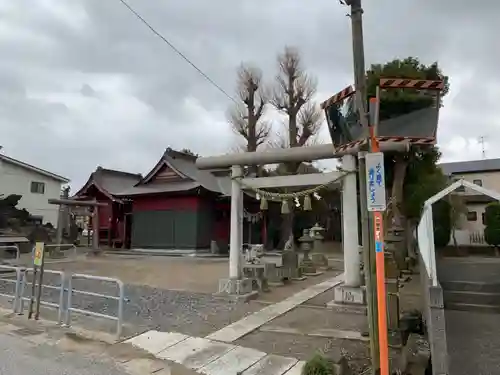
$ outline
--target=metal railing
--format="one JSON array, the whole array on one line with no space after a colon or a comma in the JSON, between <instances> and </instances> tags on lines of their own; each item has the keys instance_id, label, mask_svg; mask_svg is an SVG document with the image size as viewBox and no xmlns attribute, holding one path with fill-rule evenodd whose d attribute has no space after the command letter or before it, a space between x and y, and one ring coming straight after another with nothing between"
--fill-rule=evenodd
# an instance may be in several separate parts
<instances>
[{"instance_id":1,"label":"metal railing","mask_svg":"<svg viewBox=\"0 0 500 375\"><path fill-rule=\"evenodd\" d=\"M60 271L50 270L43 270L44 274L50 274L59 276L59 285L42 284L39 288L59 291L58 303L51 302L42 300L40 294L40 305L46 307L57 309L58 313L58 319L57 321L60 325L63 321L64 301L64 294L65 288L64 288L66 276L64 272ZM28 268L24 269L20 269L23 275L20 284L19 298L20 300L20 307L18 313L20 315L24 313L24 301L31 301L31 297L25 297L24 295L26 288L27 284L33 285L34 280L32 280L30 284L27 280L29 272L33 273L34 269L32 268Z\"/></svg>"},{"instance_id":2,"label":"metal railing","mask_svg":"<svg viewBox=\"0 0 500 375\"><path fill-rule=\"evenodd\" d=\"M8 283L14 283L15 285L14 290L14 294L0 293L1 297L12 299L13 303L13 311L15 314L18 310L20 300L19 295L20 297L20 284L22 276L22 270L18 267L12 266L0 265L0 270L7 270L12 271L16 273L16 279L8 278L0 278L0 282L1 281Z\"/></svg>"},{"instance_id":3,"label":"metal railing","mask_svg":"<svg viewBox=\"0 0 500 375\"><path fill-rule=\"evenodd\" d=\"M90 316L112 320L117 322L116 335L119 340L122 332L123 318L123 310L125 298L124 291L124 284L120 279L105 277L82 274L71 274L68 278L68 294L66 310L65 323L66 326L70 326L71 322L71 312L79 313ZM96 312L77 308L72 306L72 298L74 293L114 300L118 301L118 307L116 316ZM73 289L73 280L80 279L93 280L117 284L119 295L117 296Z\"/></svg>"},{"instance_id":4,"label":"metal railing","mask_svg":"<svg viewBox=\"0 0 500 375\"><path fill-rule=\"evenodd\" d=\"M15 245L3 245L5 246L0 246L0 250L15 250L16 252L16 260L19 260L20 258L20 251L19 246Z\"/></svg>"},{"instance_id":5,"label":"metal railing","mask_svg":"<svg viewBox=\"0 0 500 375\"><path fill-rule=\"evenodd\" d=\"M125 296L124 284L120 279L82 274L73 274L60 271L50 270L44 270L43 273L57 276L59 281L54 284L46 282L42 283L40 292L44 290L55 290L57 294L51 298L46 298L42 299L42 292L40 294L40 306L52 308L57 310L57 323L67 326L71 325L71 312L116 321L116 335L118 339L121 337L123 324L123 316L124 302L129 300ZM35 282L34 269L14 266L0 265L0 270L6 270L15 272L15 278L11 277L6 277L0 278L0 281L14 284L14 291L12 295L6 292L0 292L0 296L13 300L12 306L13 312L21 315L24 313L26 301L30 303L32 299L36 300L33 284ZM111 315L84 309L73 306L73 294L79 294L117 301L117 311L116 315ZM75 279L82 280L93 280L108 283L114 283L118 288L118 295L106 294L83 290L73 289L73 282ZM25 296L26 289L30 290L27 285L31 286L31 296ZM30 273L33 275L33 279L28 280ZM64 295L67 291L67 300Z\"/></svg>"}]
</instances>

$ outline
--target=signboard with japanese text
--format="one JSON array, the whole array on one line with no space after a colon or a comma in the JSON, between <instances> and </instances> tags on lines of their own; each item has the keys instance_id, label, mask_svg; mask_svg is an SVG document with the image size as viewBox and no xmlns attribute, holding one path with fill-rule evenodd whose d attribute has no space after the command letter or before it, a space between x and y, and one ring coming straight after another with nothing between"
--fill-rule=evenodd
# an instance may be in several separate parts
<instances>
[{"instance_id":1,"label":"signboard with japanese text","mask_svg":"<svg viewBox=\"0 0 500 375\"><path fill-rule=\"evenodd\" d=\"M40 267L42 266L44 253L44 243L42 242L36 242L35 246L33 262L35 266Z\"/></svg>"},{"instance_id":2,"label":"signboard with japanese text","mask_svg":"<svg viewBox=\"0 0 500 375\"><path fill-rule=\"evenodd\" d=\"M374 212L374 229L375 249L376 253L383 252L384 250L383 229L383 218L382 213L377 211L378 212Z\"/></svg>"},{"instance_id":3,"label":"signboard with japanese text","mask_svg":"<svg viewBox=\"0 0 500 375\"><path fill-rule=\"evenodd\" d=\"M383 153L379 152L375 153L367 153L365 157L366 159L366 169L367 191L367 207L368 211L386 211L386 191L385 184L384 161Z\"/></svg>"}]
</instances>

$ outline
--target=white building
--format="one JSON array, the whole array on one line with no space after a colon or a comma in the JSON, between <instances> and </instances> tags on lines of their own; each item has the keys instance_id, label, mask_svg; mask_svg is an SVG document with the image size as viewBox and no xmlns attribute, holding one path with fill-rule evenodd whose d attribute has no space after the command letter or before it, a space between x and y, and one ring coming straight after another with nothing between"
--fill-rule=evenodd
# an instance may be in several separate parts
<instances>
[{"instance_id":1,"label":"white building","mask_svg":"<svg viewBox=\"0 0 500 375\"><path fill-rule=\"evenodd\" d=\"M23 195L17 207L19 209L25 208L32 215L32 219L45 223L50 223L55 226L57 225L58 211L58 206L47 203L49 199L56 199L60 197L62 185L68 183L69 179L6 156L0 153L0 195L3 194L3 198L11 194Z\"/></svg>"},{"instance_id":2,"label":"white building","mask_svg":"<svg viewBox=\"0 0 500 375\"><path fill-rule=\"evenodd\" d=\"M459 224L456 233L457 242L461 245L485 245L484 236L484 214L486 206L494 200L491 198L462 187L454 192L461 195L468 211ZM479 160L445 163L440 164L443 172L454 180L462 179L492 191L500 192L500 159L484 159Z\"/></svg>"}]
</instances>

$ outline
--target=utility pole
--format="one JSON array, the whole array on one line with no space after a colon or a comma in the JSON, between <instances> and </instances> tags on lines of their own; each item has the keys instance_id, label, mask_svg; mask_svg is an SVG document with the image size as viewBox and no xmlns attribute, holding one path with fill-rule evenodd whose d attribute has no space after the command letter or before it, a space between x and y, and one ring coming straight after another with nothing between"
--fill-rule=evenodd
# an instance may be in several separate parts
<instances>
[{"instance_id":1,"label":"utility pole","mask_svg":"<svg viewBox=\"0 0 500 375\"><path fill-rule=\"evenodd\" d=\"M368 149L359 155L358 170L360 189L360 206L362 222L362 241L363 249L364 269L366 285L369 330L370 340L370 350L372 365L371 371L372 375L376 375L380 374L380 365L378 335L376 278L375 257L374 244L371 238L372 228L370 217L367 207L366 164L364 155ZM369 119L367 111L367 92L365 74L364 50L362 17L363 11L361 4L361 0L343 0L343 2L351 8L350 16L351 20L352 34L353 60L356 102L359 115L359 119L363 129L363 139L369 140Z\"/></svg>"}]
</instances>

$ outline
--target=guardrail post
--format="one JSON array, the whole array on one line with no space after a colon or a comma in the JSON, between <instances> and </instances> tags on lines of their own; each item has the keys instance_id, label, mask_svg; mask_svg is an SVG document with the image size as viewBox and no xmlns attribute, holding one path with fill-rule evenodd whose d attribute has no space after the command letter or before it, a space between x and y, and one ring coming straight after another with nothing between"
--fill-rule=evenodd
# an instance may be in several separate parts
<instances>
[{"instance_id":1,"label":"guardrail post","mask_svg":"<svg viewBox=\"0 0 500 375\"><path fill-rule=\"evenodd\" d=\"M22 277L21 275L22 271L20 267L16 267L16 275L15 294L13 309L13 313L17 313L20 307L19 303L21 298L22 300L22 296L20 296L21 286L21 281Z\"/></svg>"},{"instance_id":2,"label":"guardrail post","mask_svg":"<svg viewBox=\"0 0 500 375\"><path fill-rule=\"evenodd\" d=\"M119 299L118 303L117 322L117 331L116 335L118 340L120 339L122 331L123 319L123 309L125 297L124 285L122 281L121 280L117 280L117 284L119 289Z\"/></svg>"},{"instance_id":3,"label":"guardrail post","mask_svg":"<svg viewBox=\"0 0 500 375\"><path fill-rule=\"evenodd\" d=\"M70 325L71 317L72 297L72 280L73 276L71 273L68 278L68 285L67 283L68 289L68 293L66 310L65 315L65 322L64 326L69 327Z\"/></svg>"},{"instance_id":4,"label":"guardrail post","mask_svg":"<svg viewBox=\"0 0 500 375\"><path fill-rule=\"evenodd\" d=\"M60 282L60 290L59 301L58 320L57 324L62 324L63 322L64 299L64 297L65 283L66 275L63 271L63 273L61 273Z\"/></svg>"}]
</instances>

